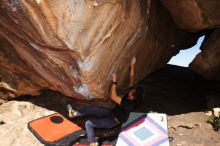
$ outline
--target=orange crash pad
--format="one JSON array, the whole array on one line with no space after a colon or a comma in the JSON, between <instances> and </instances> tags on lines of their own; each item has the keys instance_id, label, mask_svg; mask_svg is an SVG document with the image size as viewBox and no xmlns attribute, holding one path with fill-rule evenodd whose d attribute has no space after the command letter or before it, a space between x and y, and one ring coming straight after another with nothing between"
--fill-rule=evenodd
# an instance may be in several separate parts
<instances>
[{"instance_id":1,"label":"orange crash pad","mask_svg":"<svg viewBox=\"0 0 220 146\"><path fill-rule=\"evenodd\" d=\"M76 141L80 136L86 132L81 127L74 123L70 121L61 115L57 113L51 115L37 119L28 123L28 127L31 132L37 137L40 142L46 145L63 146L67 146Z\"/></svg>"}]
</instances>

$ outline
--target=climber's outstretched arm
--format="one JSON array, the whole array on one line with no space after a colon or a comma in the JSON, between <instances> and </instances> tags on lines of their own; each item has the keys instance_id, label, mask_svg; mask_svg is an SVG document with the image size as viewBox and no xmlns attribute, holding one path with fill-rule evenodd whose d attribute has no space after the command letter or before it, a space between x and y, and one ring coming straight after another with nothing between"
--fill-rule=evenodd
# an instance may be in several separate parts
<instances>
[{"instance_id":1,"label":"climber's outstretched arm","mask_svg":"<svg viewBox=\"0 0 220 146\"><path fill-rule=\"evenodd\" d=\"M116 103L119 105L121 104L121 99L117 94L116 85L117 87L117 76L115 73L112 75L112 79L111 94L111 99Z\"/></svg>"},{"instance_id":2,"label":"climber's outstretched arm","mask_svg":"<svg viewBox=\"0 0 220 146\"><path fill-rule=\"evenodd\" d=\"M134 56L131 60L130 67L130 87L133 87L134 86L135 74L135 67L136 59Z\"/></svg>"}]
</instances>

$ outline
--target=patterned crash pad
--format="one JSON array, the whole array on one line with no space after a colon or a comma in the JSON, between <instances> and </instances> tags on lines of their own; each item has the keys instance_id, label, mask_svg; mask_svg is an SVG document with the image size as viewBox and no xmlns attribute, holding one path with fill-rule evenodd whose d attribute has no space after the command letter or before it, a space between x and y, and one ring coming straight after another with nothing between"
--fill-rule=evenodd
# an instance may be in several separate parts
<instances>
[{"instance_id":1,"label":"patterned crash pad","mask_svg":"<svg viewBox=\"0 0 220 146\"><path fill-rule=\"evenodd\" d=\"M84 134L85 132L81 127L74 123L68 120L64 117L61 115L57 113L37 119L28 123L28 127L31 132L37 137L40 142L46 145L68 146L69 145L79 138L81 134Z\"/></svg>"},{"instance_id":2,"label":"patterned crash pad","mask_svg":"<svg viewBox=\"0 0 220 146\"><path fill-rule=\"evenodd\" d=\"M119 135L116 145L117 146L169 146L168 134L167 125L167 119L166 114L148 113L150 114L131 112L127 121L127 122L122 125L122 130Z\"/></svg>"}]
</instances>

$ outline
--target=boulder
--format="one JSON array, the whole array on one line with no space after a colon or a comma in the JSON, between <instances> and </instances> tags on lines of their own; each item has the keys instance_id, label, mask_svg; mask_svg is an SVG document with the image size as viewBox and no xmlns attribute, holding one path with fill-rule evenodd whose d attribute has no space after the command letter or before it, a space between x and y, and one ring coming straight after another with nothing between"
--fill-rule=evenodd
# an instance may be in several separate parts
<instances>
[{"instance_id":1,"label":"boulder","mask_svg":"<svg viewBox=\"0 0 220 146\"><path fill-rule=\"evenodd\" d=\"M0 0L0 39L0 60L0 98L14 98L18 96L28 94L33 95L40 94L41 90L48 88L55 91L58 91L68 96L78 99L104 99L108 98L109 88L111 84L111 75L115 70L119 77L118 87L119 92L123 92L128 87L129 73L129 63L132 56L137 56L136 73L136 82L141 80L153 71L165 65L173 55L177 54L180 49L189 48L196 42L198 35L177 28L169 14L164 8L159 1L127 0L78 0L74 1L70 0L14 0L12 1Z\"/></svg>"},{"instance_id":2,"label":"boulder","mask_svg":"<svg viewBox=\"0 0 220 146\"><path fill-rule=\"evenodd\" d=\"M216 28L214 27L220 26L220 8L219 10L220 5L220 1L218 0L211 0L207 1L201 0L161 0L161 1L166 8L170 13L178 26L181 28L186 29L192 31L197 31L205 29Z\"/></svg>"},{"instance_id":3,"label":"boulder","mask_svg":"<svg viewBox=\"0 0 220 146\"><path fill-rule=\"evenodd\" d=\"M217 29L209 35L207 35L201 47L201 51L194 59L190 64L189 67L195 72L211 80L220 80L220 29Z\"/></svg>"}]
</instances>

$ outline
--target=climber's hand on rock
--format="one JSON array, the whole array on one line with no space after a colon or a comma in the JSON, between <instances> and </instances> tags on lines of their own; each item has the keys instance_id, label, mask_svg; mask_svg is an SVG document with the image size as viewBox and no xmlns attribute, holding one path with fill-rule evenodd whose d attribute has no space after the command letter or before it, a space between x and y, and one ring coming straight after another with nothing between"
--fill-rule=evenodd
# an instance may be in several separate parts
<instances>
[{"instance_id":1,"label":"climber's hand on rock","mask_svg":"<svg viewBox=\"0 0 220 146\"><path fill-rule=\"evenodd\" d=\"M134 57L136 56L132 57L131 61L131 65L135 65L136 61L136 57Z\"/></svg>"},{"instance_id":2,"label":"climber's hand on rock","mask_svg":"<svg viewBox=\"0 0 220 146\"><path fill-rule=\"evenodd\" d=\"M117 81L117 75L118 74L114 73L112 75L112 81L115 82Z\"/></svg>"}]
</instances>

